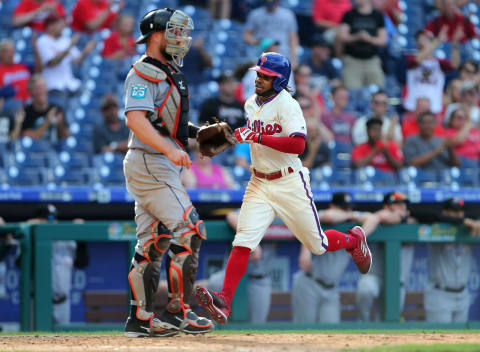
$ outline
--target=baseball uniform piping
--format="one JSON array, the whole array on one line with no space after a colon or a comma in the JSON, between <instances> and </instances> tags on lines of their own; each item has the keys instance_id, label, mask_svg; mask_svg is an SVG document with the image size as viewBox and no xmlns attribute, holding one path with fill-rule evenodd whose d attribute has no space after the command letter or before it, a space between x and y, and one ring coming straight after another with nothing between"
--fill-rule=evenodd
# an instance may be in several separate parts
<instances>
[{"instance_id":1,"label":"baseball uniform piping","mask_svg":"<svg viewBox=\"0 0 480 352\"><path fill-rule=\"evenodd\" d=\"M314 214L314 215L319 233L320 236L322 240L322 247L327 251L328 247L324 242L324 238L323 234L315 207L313 200L308 191L306 183L304 179L303 173L300 171L299 173L301 177L304 187L306 194L310 201L310 205Z\"/></svg>"}]
</instances>

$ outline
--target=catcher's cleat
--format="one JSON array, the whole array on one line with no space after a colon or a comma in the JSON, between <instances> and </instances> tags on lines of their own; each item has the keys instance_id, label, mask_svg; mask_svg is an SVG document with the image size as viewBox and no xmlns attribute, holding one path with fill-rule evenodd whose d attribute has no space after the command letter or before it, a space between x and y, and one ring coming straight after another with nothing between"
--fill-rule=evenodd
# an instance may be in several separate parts
<instances>
[{"instance_id":1,"label":"catcher's cleat","mask_svg":"<svg viewBox=\"0 0 480 352\"><path fill-rule=\"evenodd\" d=\"M372 256L366 240L366 236L362 227L356 226L351 229L347 232L352 236L358 239L359 243L357 247L349 250L347 250L351 255L353 260L357 266L358 270L363 274L367 274L371 268L372 262Z\"/></svg>"},{"instance_id":2,"label":"catcher's cleat","mask_svg":"<svg viewBox=\"0 0 480 352\"><path fill-rule=\"evenodd\" d=\"M209 319L202 317L200 317L187 306L185 310L182 310L177 313L172 313L166 310L162 317L162 321L167 324L172 329L183 332L187 334L204 334L213 331L214 327L213 323Z\"/></svg>"},{"instance_id":3,"label":"catcher's cleat","mask_svg":"<svg viewBox=\"0 0 480 352\"><path fill-rule=\"evenodd\" d=\"M129 316L126 323L124 335L127 337L167 337L176 335L179 333L178 330L170 328L169 325L163 322L156 318L152 318L148 320L142 320Z\"/></svg>"},{"instance_id":4,"label":"catcher's cleat","mask_svg":"<svg viewBox=\"0 0 480 352\"><path fill-rule=\"evenodd\" d=\"M213 320L220 324L224 324L227 322L228 318L231 313L230 307L226 304L226 300L222 297L221 293L214 292L206 289L200 286L196 287L196 296L200 305L207 310L210 314Z\"/></svg>"}]
</instances>

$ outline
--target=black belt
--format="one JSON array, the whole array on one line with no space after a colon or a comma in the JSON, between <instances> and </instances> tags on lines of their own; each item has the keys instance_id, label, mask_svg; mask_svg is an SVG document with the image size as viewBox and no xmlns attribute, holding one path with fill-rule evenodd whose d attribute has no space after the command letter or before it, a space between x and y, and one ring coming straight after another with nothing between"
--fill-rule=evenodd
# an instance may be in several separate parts
<instances>
[{"instance_id":1,"label":"black belt","mask_svg":"<svg viewBox=\"0 0 480 352\"><path fill-rule=\"evenodd\" d=\"M434 289L439 289L448 292L455 293L459 293L464 291L465 287L465 285L459 288L443 287L439 286L441 285L436 284L434 287L436 288Z\"/></svg>"},{"instance_id":2,"label":"black belt","mask_svg":"<svg viewBox=\"0 0 480 352\"><path fill-rule=\"evenodd\" d=\"M324 288L327 289L331 289L335 287L337 285L333 284L330 284L326 283L320 279L317 279L313 278L311 273L309 272L305 272L305 275L310 278L312 279L319 284Z\"/></svg>"},{"instance_id":3,"label":"black belt","mask_svg":"<svg viewBox=\"0 0 480 352\"><path fill-rule=\"evenodd\" d=\"M266 275L257 275L249 274L248 277L250 279L262 279L268 276Z\"/></svg>"}]
</instances>

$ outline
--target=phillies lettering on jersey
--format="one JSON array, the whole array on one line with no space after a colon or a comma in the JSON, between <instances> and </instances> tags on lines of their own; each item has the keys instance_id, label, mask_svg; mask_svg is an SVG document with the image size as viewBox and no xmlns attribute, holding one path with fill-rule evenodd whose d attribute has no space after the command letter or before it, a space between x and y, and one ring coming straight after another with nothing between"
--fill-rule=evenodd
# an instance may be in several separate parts
<instances>
[{"instance_id":1,"label":"phillies lettering on jersey","mask_svg":"<svg viewBox=\"0 0 480 352\"><path fill-rule=\"evenodd\" d=\"M282 131L282 126L277 123L263 123L265 122L258 120L254 120L252 123L248 117L247 118L247 124L248 128L255 132L260 133L267 135L273 135L277 133L281 133Z\"/></svg>"}]
</instances>

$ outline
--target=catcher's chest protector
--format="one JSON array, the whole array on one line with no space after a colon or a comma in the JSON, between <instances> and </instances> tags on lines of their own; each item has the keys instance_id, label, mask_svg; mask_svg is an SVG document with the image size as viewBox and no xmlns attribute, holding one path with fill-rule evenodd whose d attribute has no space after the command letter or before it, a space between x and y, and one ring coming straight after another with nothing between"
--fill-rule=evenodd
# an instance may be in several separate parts
<instances>
[{"instance_id":1,"label":"catcher's chest protector","mask_svg":"<svg viewBox=\"0 0 480 352\"><path fill-rule=\"evenodd\" d=\"M160 107L155 106L156 115L150 118L152 125L163 135L167 135L173 137L184 149L188 144L188 116L189 108L188 89L186 77L181 71L177 70L173 71L169 66L163 64L157 60L147 56L142 60L134 64L134 69L137 74L150 81L158 83L162 81L167 81L170 86Z\"/></svg>"}]
</instances>

